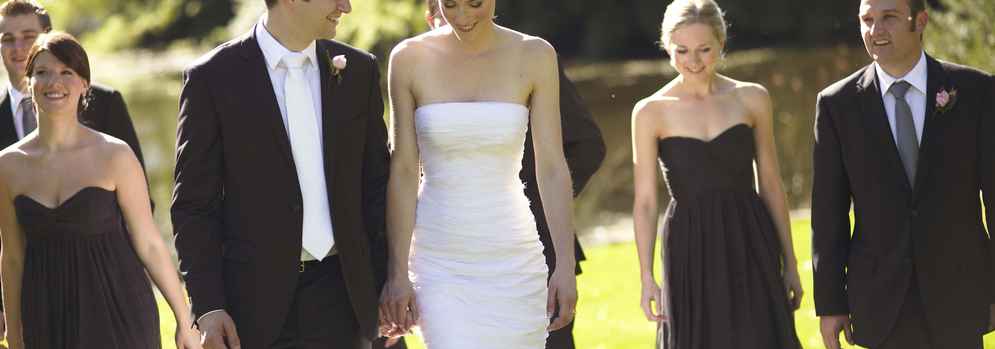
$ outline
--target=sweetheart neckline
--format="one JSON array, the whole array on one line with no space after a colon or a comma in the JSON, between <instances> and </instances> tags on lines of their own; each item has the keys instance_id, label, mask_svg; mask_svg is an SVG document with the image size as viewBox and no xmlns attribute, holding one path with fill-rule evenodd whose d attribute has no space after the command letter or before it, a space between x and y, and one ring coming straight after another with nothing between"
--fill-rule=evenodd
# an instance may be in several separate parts
<instances>
[{"instance_id":1,"label":"sweetheart neckline","mask_svg":"<svg viewBox=\"0 0 995 349\"><path fill-rule=\"evenodd\" d=\"M694 141L706 144L710 144L715 142L727 134L731 133L731 131L740 127L745 127L751 130L754 128L746 123L738 123L734 125L727 128L712 138L707 140L699 138L687 136L670 136L658 139L658 142L661 142L669 140L678 140L683 139L691 141Z\"/></svg>"},{"instance_id":2,"label":"sweetheart neckline","mask_svg":"<svg viewBox=\"0 0 995 349\"><path fill-rule=\"evenodd\" d=\"M15 196L15 200L21 198L27 199L28 201L32 202L37 205L52 211L57 210L63 207L76 198L83 192L89 190L95 190L102 191L106 193L115 193L117 190L112 190L106 189L100 186L93 185L83 187L65 199L65 200L53 207L48 206L42 203L38 200L34 198L29 195L22 193Z\"/></svg>"}]
</instances>

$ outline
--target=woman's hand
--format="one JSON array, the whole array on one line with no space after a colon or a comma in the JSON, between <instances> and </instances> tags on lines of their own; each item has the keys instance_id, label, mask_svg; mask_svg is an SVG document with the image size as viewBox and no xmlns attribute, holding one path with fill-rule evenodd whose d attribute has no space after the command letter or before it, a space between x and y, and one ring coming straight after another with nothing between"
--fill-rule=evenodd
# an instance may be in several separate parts
<instances>
[{"instance_id":1,"label":"woman's hand","mask_svg":"<svg viewBox=\"0 0 995 349\"><path fill-rule=\"evenodd\" d=\"M669 314L669 308L665 303L661 296L661 288L657 285L656 281L651 278L645 279L641 282L642 286L640 305L648 321L665 322L669 320L666 315Z\"/></svg>"},{"instance_id":2,"label":"woman's hand","mask_svg":"<svg viewBox=\"0 0 995 349\"><path fill-rule=\"evenodd\" d=\"M408 331L417 324L419 315L416 303L416 299L412 284L406 275L389 278L384 287L381 295L380 312L381 323L386 326L392 327L388 334L391 336L401 335Z\"/></svg>"},{"instance_id":3,"label":"woman's hand","mask_svg":"<svg viewBox=\"0 0 995 349\"><path fill-rule=\"evenodd\" d=\"M175 336L175 340L177 349L202 349L201 338L199 331L192 327L182 326L178 326Z\"/></svg>"},{"instance_id":4,"label":"woman's hand","mask_svg":"<svg viewBox=\"0 0 995 349\"><path fill-rule=\"evenodd\" d=\"M562 328L568 325L574 318L577 300L576 277L574 273L574 269L568 268L557 268L554 272L549 282L547 306L547 313L550 317L555 311L558 315L553 319L548 327L548 331L554 331Z\"/></svg>"},{"instance_id":5,"label":"woman's hand","mask_svg":"<svg viewBox=\"0 0 995 349\"><path fill-rule=\"evenodd\" d=\"M792 310L798 310L801 304L803 295L804 294L796 264L786 263L783 275L783 280L785 289L788 296L788 300Z\"/></svg>"}]
</instances>

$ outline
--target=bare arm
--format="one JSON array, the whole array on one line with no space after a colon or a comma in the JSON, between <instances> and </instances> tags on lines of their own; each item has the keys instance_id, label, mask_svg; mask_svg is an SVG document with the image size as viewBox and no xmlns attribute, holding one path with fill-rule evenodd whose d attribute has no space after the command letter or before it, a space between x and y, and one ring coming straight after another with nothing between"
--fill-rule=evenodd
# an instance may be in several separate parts
<instances>
[{"instance_id":1,"label":"bare arm","mask_svg":"<svg viewBox=\"0 0 995 349\"><path fill-rule=\"evenodd\" d=\"M3 301L6 306L4 316L7 329L7 340L11 349L19 349L24 347L24 340L22 335L21 312L21 294L25 247L25 237L17 221L13 203L14 198L5 180L0 180L0 236L2 236L2 247L0 247L0 273L2 280Z\"/></svg>"},{"instance_id":2,"label":"bare arm","mask_svg":"<svg viewBox=\"0 0 995 349\"><path fill-rule=\"evenodd\" d=\"M632 113L632 143L634 183L633 219L642 290L641 307L647 319L653 321L662 321L663 317L659 296L660 290L655 279L654 270L655 249L658 219L657 177L658 137L656 117L646 101L638 102Z\"/></svg>"},{"instance_id":3,"label":"bare arm","mask_svg":"<svg viewBox=\"0 0 995 349\"><path fill-rule=\"evenodd\" d=\"M770 97L766 90L758 86L748 96L754 119L754 134L757 153L756 157L759 187L759 195L770 213L781 242L783 253L783 261L785 268L796 268L797 261L793 250L786 196L783 187L783 183L781 178L772 122L772 107Z\"/></svg>"},{"instance_id":4,"label":"bare arm","mask_svg":"<svg viewBox=\"0 0 995 349\"><path fill-rule=\"evenodd\" d=\"M111 166L113 172L117 195L133 246L153 281L167 300L174 315L178 329L191 329L193 325L192 315L189 310L170 252L153 220L144 173L138 159L129 148L122 146L115 150Z\"/></svg>"},{"instance_id":5,"label":"bare arm","mask_svg":"<svg viewBox=\"0 0 995 349\"><path fill-rule=\"evenodd\" d=\"M559 101L560 95L556 54L551 45L539 38L530 42L529 53L531 60L537 63L532 66L531 75L534 79L532 92L530 98L531 122L536 165L536 181L542 201L556 257L556 264L550 282L547 312L552 314L558 306L559 314L552 322L549 328L555 330L567 325L572 319L577 297L575 269L576 263L573 245L574 237L572 210L572 196L573 192L570 175L563 151Z\"/></svg>"},{"instance_id":6,"label":"bare arm","mask_svg":"<svg viewBox=\"0 0 995 349\"><path fill-rule=\"evenodd\" d=\"M415 220L415 213L419 175L419 159L414 122L415 100L413 96L410 73L413 61L408 51L413 49L403 43L396 47L392 54L388 70L388 91L391 108L392 150L387 191L387 222L388 260L387 283L383 292L381 311L388 322L398 325L405 331L415 324L416 317L408 316L408 308L414 308L414 300L408 273L408 263Z\"/></svg>"},{"instance_id":7,"label":"bare arm","mask_svg":"<svg viewBox=\"0 0 995 349\"><path fill-rule=\"evenodd\" d=\"M773 111L771 99L767 90L760 86L746 88L748 92L744 94L753 115L755 144L757 150L756 157L759 188L759 196L764 203L771 217L782 247L782 254L783 276L789 298L795 310L800 306L802 291L797 269L797 261L793 247L791 229L786 197L781 176L772 123Z\"/></svg>"}]
</instances>

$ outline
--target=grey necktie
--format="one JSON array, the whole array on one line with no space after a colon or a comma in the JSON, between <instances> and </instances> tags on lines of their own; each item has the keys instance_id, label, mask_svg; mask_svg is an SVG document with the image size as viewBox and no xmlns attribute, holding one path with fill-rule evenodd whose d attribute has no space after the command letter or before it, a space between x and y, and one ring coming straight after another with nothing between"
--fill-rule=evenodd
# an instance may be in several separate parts
<instances>
[{"instance_id":1,"label":"grey necktie","mask_svg":"<svg viewBox=\"0 0 995 349\"><path fill-rule=\"evenodd\" d=\"M25 136L37 128L37 120L35 114L34 106L30 97L26 97L21 100L20 105L23 133Z\"/></svg>"},{"instance_id":2,"label":"grey necktie","mask_svg":"<svg viewBox=\"0 0 995 349\"><path fill-rule=\"evenodd\" d=\"M905 81L897 81L890 88L890 93L895 97L895 122L897 138L897 145L902 162L910 184L915 185L917 164L919 152L919 144L911 110L905 98L906 93L912 85Z\"/></svg>"}]
</instances>

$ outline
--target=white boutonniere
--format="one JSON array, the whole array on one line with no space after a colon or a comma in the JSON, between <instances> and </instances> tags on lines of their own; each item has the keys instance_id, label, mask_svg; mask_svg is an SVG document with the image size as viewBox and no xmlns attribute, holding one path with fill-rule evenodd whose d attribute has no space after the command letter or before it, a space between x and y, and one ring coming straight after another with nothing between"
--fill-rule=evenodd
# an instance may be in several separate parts
<instances>
[{"instance_id":1,"label":"white boutonniere","mask_svg":"<svg viewBox=\"0 0 995 349\"><path fill-rule=\"evenodd\" d=\"M957 98L957 90L952 88L949 91L942 87L935 97L936 114L942 114L946 112L950 109L956 104Z\"/></svg>"},{"instance_id":2,"label":"white boutonniere","mask_svg":"<svg viewBox=\"0 0 995 349\"><path fill-rule=\"evenodd\" d=\"M331 69L331 75L335 78L336 84L340 84L342 79L342 75L344 70L347 66L347 58L343 55L337 55L333 57L330 54L325 57L328 62L329 66Z\"/></svg>"}]
</instances>

